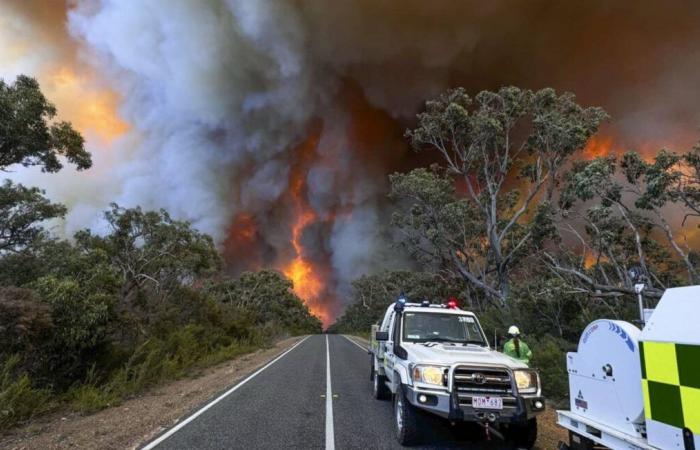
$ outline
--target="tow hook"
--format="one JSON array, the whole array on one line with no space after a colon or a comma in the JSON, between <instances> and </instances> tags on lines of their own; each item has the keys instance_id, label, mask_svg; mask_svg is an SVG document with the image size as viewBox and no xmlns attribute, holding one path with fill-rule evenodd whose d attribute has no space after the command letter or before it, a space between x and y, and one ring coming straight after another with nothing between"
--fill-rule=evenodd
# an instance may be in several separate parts
<instances>
[{"instance_id":1,"label":"tow hook","mask_svg":"<svg viewBox=\"0 0 700 450\"><path fill-rule=\"evenodd\" d=\"M484 428L485 436L488 441L491 441L491 436L492 434L503 441L507 440L506 439L506 438L500 431L495 428L491 427L490 423L489 421L486 421L482 422L476 422L478 423Z\"/></svg>"}]
</instances>

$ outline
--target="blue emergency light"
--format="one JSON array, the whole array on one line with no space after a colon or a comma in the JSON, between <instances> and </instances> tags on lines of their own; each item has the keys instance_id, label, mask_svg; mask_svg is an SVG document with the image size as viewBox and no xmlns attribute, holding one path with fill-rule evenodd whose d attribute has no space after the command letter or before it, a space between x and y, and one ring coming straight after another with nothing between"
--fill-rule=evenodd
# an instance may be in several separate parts
<instances>
[{"instance_id":1,"label":"blue emergency light","mask_svg":"<svg viewBox=\"0 0 700 450\"><path fill-rule=\"evenodd\" d=\"M401 295L398 299L395 304L394 309L397 312L402 312L404 308L406 303L406 299L403 293Z\"/></svg>"}]
</instances>

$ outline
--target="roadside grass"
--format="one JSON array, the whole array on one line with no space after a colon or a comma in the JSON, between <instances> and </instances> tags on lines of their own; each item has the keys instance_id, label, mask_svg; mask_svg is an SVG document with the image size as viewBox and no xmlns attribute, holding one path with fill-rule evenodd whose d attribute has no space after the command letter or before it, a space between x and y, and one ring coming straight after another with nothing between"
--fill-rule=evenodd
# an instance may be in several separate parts
<instances>
[{"instance_id":1,"label":"roadside grass","mask_svg":"<svg viewBox=\"0 0 700 450\"><path fill-rule=\"evenodd\" d=\"M93 366L82 380L76 383L64 393L58 393L51 390L36 388L29 375L21 371L21 359L17 354L0 363L0 432L14 426L55 409L64 408L83 414L91 414L108 407L118 405L125 400L151 387L184 377L198 375L200 370L271 345L271 339L262 333L250 333L244 338L233 338L224 331L201 325L187 325L164 336L150 338L137 347L126 361L108 373L101 373Z\"/></svg>"},{"instance_id":2,"label":"roadside grass","mask_svg":"<svg viewBox=\"0 0 700 450\"><path fill-rule=\"evenodd\" d=\"M124 400L150 387L172 380L191 375L202 369L267 346L270 342L260 336L237 340L211 332L200 325L190 325L171 333L164 339L152 338L140 345L124 365L105 380L100 380L94 370L90 371L86 380L70 389L64 396L74 410L84 414L91 414L107 407L118 405Z\"/></svg>"},{"instance_id":3,"label":"roadside grass","mask_svg":"<svg viewBox=\"0 0 700 450\"><path fill-rule=\"evenodd\" d=\"M33 388L30 378L25 374L16 375L20 359L18 355L12 355L0 367L0 430L48 411L54 406L49 390Z\"/></svg>"}]
</instances>

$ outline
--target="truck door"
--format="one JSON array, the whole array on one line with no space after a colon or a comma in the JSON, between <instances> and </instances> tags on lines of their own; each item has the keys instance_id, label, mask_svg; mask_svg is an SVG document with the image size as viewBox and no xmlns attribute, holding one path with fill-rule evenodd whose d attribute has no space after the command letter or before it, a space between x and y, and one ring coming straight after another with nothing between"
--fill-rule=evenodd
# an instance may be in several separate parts
<instances>
[{"instance_id":1,"label":"truck door","mask_svg":"<svg viewBox=\"0 0 700 450\"><path fill-rule=\"evenodd\" d=\"M377 357L383 364L385 354L387 346L387 341L378 342ZM393 318L394 312L389 312L379 328L380 331L389 331L391 322Z\"/></svg>"},{"instance_id":2,"label":"truck door","mask_svg":"<svg viewBox=\"0 0 700 450\"><path fill-rule=\"evenodd\" d=\"M396 313L392 311L389 321L388 334L388 340L384 344L384 362L385 374L388 380L394 385L394 370L395 356L393 351L394 345L395 334L394 329L395 323Z\"/></svg>"}]
</instances>

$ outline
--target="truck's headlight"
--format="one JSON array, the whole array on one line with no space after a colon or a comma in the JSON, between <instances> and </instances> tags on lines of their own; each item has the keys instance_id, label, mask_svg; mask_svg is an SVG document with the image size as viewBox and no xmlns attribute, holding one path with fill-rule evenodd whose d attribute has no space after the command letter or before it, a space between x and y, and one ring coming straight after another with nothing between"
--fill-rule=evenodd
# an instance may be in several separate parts
<instances>
[{"instance_id":1,"label":"truck's headlight","mask_svg":"<svg viewBox=\"0 0 700 450\"><path fill-rule=\"evenodd\" d=\"M514 373L515 378L517 387L519 393L524 394L528 394L537 393L539 387L539 383L538 376L536 372L532 370L515 370Z\"/></svg>"},{"instance_id":2,"label":"truck's headlight","mask_svg":"<svg viewBox=\"0 0 700 450\"><path fill-rule=\"evenodd\" d=\"M439 366L417 365L413 368L413 382L420 382L429 384L440 385L440 386L444 385L443 376L445 368Z\"/></svg>"}]
</instances>

